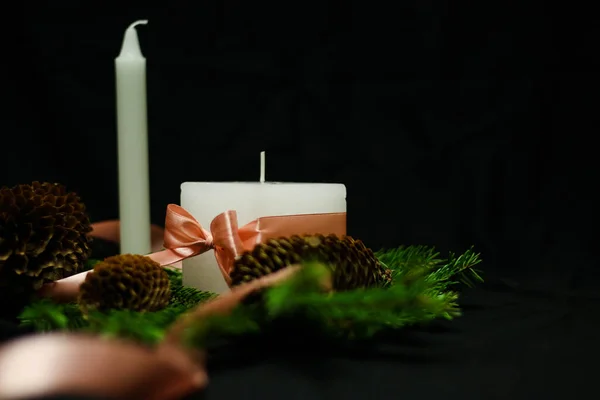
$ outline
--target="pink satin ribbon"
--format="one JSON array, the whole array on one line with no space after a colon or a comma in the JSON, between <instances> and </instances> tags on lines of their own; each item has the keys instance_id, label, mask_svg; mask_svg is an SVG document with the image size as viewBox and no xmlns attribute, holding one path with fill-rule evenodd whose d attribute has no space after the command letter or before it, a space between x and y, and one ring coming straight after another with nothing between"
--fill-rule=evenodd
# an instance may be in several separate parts
<instances>
[{"instance_id":1,"label":"pink satin ribbon","mask_svg":"<svg viewBox=\"0 0 600 400\"><path fill-rule=\"evenodd\" d=\"M165 239L164 244L165 250L147 256L164 266L173 264L186 258L192 257L213 249L217 262L226 281L230 283L230 274L235 258L245 251L252 249L255 245L277 237L307 234L335 234L341 236L346 234L346 213L303 214L299 215L261 217L241 227L237 223L237 213L233 211L227 211L214 218L210 225L210 231L205 230L193 216L180 206L171 203L167 208L167 212L165 224Z\"/></svg>"},{"instance_id":2,"label":"pink satin ribbon","mask_svg":"<svg viewBox=\"0 0 600 400\"><path fill-rule=\"evenodd\" d=\"M210 250L214 250L216 260L225 279L230 284L230 274L235 258L245 251L252 249L255 245L274 238L308 234L334 234L340 236L346 235L346 213L301 214L297 215L260 217L241 227L237 223L237 212L227 211L216 216L210 224L210 231L205 230L191 214L178 205L170 204L167 208L164 235L164 250L157 251L159 236L163 232L161 228L152 226L152 240L154 252L147 256L162 265L179 267L182 260L198 255ZM87 271L44 286L38 293L42 296L49 297L59 301L71 301L76 298L79 288L89 271ZM94 225L90 236L118 242L119 221L105 221Z\"/></svg>"},{"instance_id":3,"label":"pink satin ribbon","mask_svg":"<svg viewBox=\"0 0 600 400\"><path fill-rule=\"evenodd\" d=\"M91 224L92 230L89 234L89 236L115 243L120 243L120 220L107 220ZM151 225L151 247L153 252L161 249L162 248L164 233L164 229L156 225Z\"/></svg>"},{"instance_id":4,"label":"pink satin ribbon","mask_svg":"<svg viewBox=\"0 0 600 400\"><path fill-rule=\"evenodd\" d=\"M81 283L83 282L90 271L86 271L70 276L45 285L37 292L39 296L52 298L54 300L60 302L67 302L74 301L77 297ZM116 243L120 242L120 220L108 220L92 224L92 230L89 234L90 237L101 239ZM159 251L162 247L164 234L164 230L160 226L151 225L151 245L152 251ZM175 265L172 267L179 267Z\"/></svg>"}]
</instances>

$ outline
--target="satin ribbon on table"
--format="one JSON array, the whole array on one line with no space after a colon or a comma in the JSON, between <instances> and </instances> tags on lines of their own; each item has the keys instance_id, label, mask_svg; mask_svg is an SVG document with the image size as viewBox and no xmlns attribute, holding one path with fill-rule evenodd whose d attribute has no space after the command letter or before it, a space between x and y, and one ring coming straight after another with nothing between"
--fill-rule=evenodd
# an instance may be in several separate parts
<instances>
[{"instance_id":1,"label":"satin ribbon on table","mask_svg":"<svg viewBox=\"0 0 600 400\"><path fill-rule=\"evenodd\" d=\"M89 234L90 237L99 239L115 243L120 243L120 220L107 220L94 223L91 224L92 230ZM162 247L164 235L164 229L156 225L151 225L151 248L153 252L160 250Z\"/></svg>"},{"instance_id":2,"label":"satin ribbon on table","mask_svg":"<svg viewBox=\"0 0 600 400\"><path fill-rule=\"evenodd\" d=\"M77 297L79 291L79 287L90 271L85 271L44 285L37 293L40 297L48 297L61 302L67 302L74 301ZM107 220L91 224L92 230L88 235L93 238L96 238L119 244L120 240L120 220ZM164 234L164 230L160 227L156 225L151 225L151 247L152 251L159 251L162 247Z\"/></svg>"},{"instance_id":3,"label":"satin ribbon on table","mask_svg":"<svg viewBox=\"0 0 600 400\"><path fill-rule=\"evenodd\" d=\"M226 281L230 284L230 274L235 258L245 251L250 250L256 245L273 238L284 237L306 234L334 234L341 236L346 235L346 213L336 213L304 214L260 217L241 227L238 227L236 211L230 210L215 216L210 225L210 231L205 230L195 218L183 208L171 203L167 208L167 214L165 224L165 250L147 255L164 266L173 264L184 259L198 255L210 250L214 250L217 262Z\"/></svg>"},{"instance_id":4,"label":"satin ribbon on table","mask_svg":"<svg viewBox=\"0 0 600 400\"><path fill-rule=\"evenodd\" d=\"M334 234L340 236L346 235L346 213L304 214L260 217L241 227L237 223L237 213L232 210L217 215L210 224L210 231L205 230L195 218L183 208L171 203L167 208L164 235L164 250L146 255L163 266L171 266L183 260L214 249L216 259L223 276L229 285L231 281L229 276L235 258L243 252L252 249L255 245L273 238L307 234ZM76 296L80 285L90 271L86 271L44 286L40 291L40 295L62 301L72 301ZM114 221L107 221L109 224L96 231L92 236L114 241L115 237Z\"/></svg>"}]
</instances>

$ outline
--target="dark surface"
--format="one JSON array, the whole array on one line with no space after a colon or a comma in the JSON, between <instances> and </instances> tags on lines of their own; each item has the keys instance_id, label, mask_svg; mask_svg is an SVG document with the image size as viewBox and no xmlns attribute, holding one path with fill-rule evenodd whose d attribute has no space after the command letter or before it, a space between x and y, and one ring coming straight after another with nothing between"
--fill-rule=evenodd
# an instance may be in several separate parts
<instances>
[{"instance_id":1,"label":"dark surface","mask_svg":"<svg viewBox=\"0 0 600 400\"><path fill-rule=\"evenodd\" d=\"M404 244L435 244L442 252L463 250L473 245L483 254L487 284L464 297L465 316L435 333L415 334L417 338L370 359L355 357L329 359L322 353L305 352L303 360L285 354L247 361L246 366L226 365L212 370L208 398L457 398L579 398L595 391L594 364L597 353L598 260L595 254L599 201L597 147L592 144L597 127L597 102L588 98L597 91L596 42L590 9L527 2L514 5L499 1L458 3L442 2L279 2L181 2L177 6L127 5L94 7L70 1L29 7L20 2L4 18L6 60L0 67L5 103L0 120L3 154L0 158L0 184L12 185L37 179L63 182L82 196L94 221L118 217L113 63L126 25L139 18L149 18L150 24L138 31L147 62L153 223L162 224L167 203L178 203L181 181L257 180L259 150L268 150L268 180L346 183L348 191L348 231L374 248Z\"/></svg>"},{"instance_id":2,"label":"dark surface","mask_svg":"<svg viewBox=\"0 0 600 400\"><path fill-rule=\"evenodd\" d=\"M235 398L274 398L301 399L315 398L384 399L400 398L413 399L521 399L544 398L552 399L581 398L595 387L594 380L597 372L593 362L600 354L596 341L600 331L597 322L589 318L594 309L578 298L526 293L515 294L500 287L488 289L471 292L464 298L465 316L451 323L439 323L424 332L400 332L394 343L378 345L376 350L350 351L343 355L329 356L327 350L312 352L301 349L293 357L285 353L275 355L267 351L261 361L234 368L227 364L212 372L207 399Z\"/></svg>"},{"instance_id":3,"label":"dark surface","mask_svg":"<svg viewBox=\"0 0 600 400\"><path fill-rule=\"evenodd\" d=\"M562 294L534 293L509 287L505 284L492 281L480 289L468 291L463 298L464 316L452 322L440 322L426 328L406 330L371 347L338 350L309 340L301 344L297 340L285 351L283 343L252 343L235 354L222 354L209 364L210 382L208 389L188 398L217 399L322 399L335 398L358 399L440 399L558 399L587 397L596 387L597 369L594 362L600 357L600 348L597 344L600 328L594 317L600 298L590 299ZM281 338L281 342L289 342L291 338Z\"/></svg>"}]
</instances>

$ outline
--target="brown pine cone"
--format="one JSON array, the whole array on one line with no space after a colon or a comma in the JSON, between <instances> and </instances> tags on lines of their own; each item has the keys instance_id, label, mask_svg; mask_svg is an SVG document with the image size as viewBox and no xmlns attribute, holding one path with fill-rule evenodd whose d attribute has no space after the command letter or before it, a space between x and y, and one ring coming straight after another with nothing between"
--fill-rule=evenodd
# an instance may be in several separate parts
<instances>
[{"instance_id":1,"label":"brown pine cone","mask_svg":"<svg viewBox=\"0 0 600 400\"><path fill-rule=\"evenodd\" d=\"M332 268L334 290L349 290L389 284L391 280L391 272L381 264L370 249L365 246L361 241L348 236L340 238L335 235L308 235L275 239L256 245L253 250L243 253L235 262L231 273L232 285L237 285L254 280L291 265L300 263L304 261L319 261Z\"/></svg>"},{"instance_id":2,"label":"brown pine cone","mask_svg":"<svg viewBox=\"0 0 600 400\"><path fill-rule=\"evenodd\" d=\"M80 307L84 313L92 310L107 311L111 309L124 309L143 312L148 311L157 311L167 306L171 296L169 276L165 270L156 262L146 256L126 254L110 257L95 265L93 271L89 273L80 288L79 301Z\"/></svg>"},{"instance_id":3,"label":"brown pine cone","mask_svg":"<svg viewBox=\"0 0 600 400\"><path fill-rule=\"evenodd\" d=\"M40 288L43 284L67 277L81 271L91 253L90 244L91 240L87 234L92 230L85 206L74 192L68 192L64 186L58 184L34 182L30 185L26 184L0 188L0 293L9 296L21 294L26 295Z\"/></svg>"}]
</instances>

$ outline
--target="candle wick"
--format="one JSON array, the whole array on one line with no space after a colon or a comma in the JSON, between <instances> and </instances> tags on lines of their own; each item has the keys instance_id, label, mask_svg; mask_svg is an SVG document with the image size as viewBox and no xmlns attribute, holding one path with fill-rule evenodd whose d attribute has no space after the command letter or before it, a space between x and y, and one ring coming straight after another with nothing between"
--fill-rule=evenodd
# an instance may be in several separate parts
<instances>
[{"instance_id":1,"label":"candle wick","mask_svg":"<svg viewBox=\"0 0 600 400\"><path fill-rule=\"evenodd\" d=\"M148 20L139 20L134 22L126 29L132 29L139 25L144 25L148 24Z\"/></svg>"},{"instance_id":2,"label":"candle wick","mask_svg":"<svg viewBox=\"0 0 600 400\"><path fill-rule=\"evenodd\" d=\"M139 25L146 25L148 21L146 20L139 20L134 22L129 26L125 32L121 49L121 51L119 54L119 58L143 58L143 55L141 51L136 30L135 27Z\"/></svg>"},{"instance_id":3,"label":"candle wick","mask_svg":"<svg viewBox=\"0 0 600 400\"><path fill-rule=\"evenodd\" d=\"M265 153L267 152L263 151L260 154L260 183L264 183L265 181Z\"/></svg>"}]
</instances>

